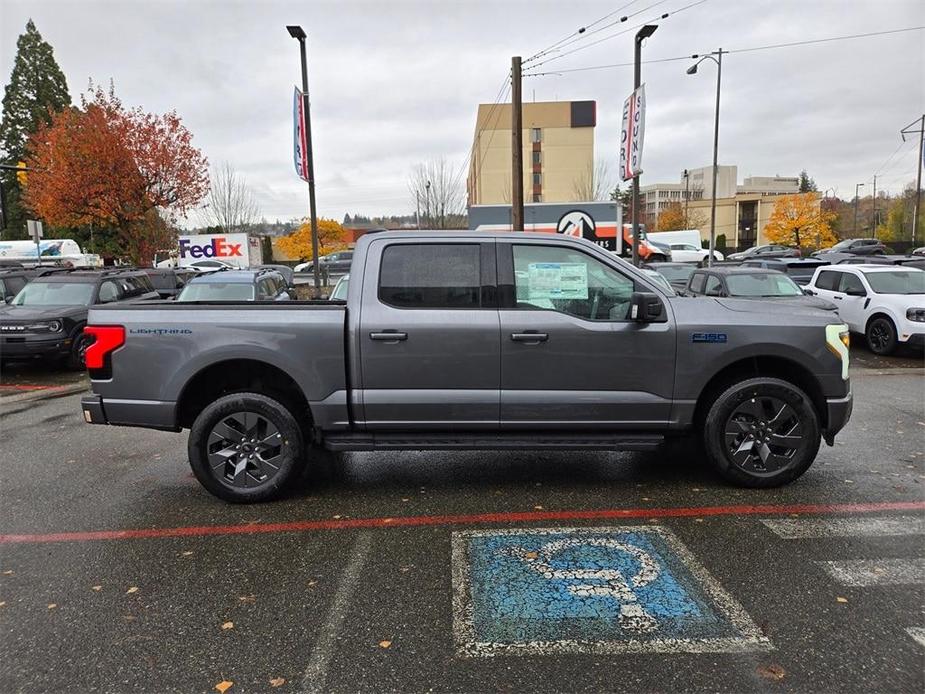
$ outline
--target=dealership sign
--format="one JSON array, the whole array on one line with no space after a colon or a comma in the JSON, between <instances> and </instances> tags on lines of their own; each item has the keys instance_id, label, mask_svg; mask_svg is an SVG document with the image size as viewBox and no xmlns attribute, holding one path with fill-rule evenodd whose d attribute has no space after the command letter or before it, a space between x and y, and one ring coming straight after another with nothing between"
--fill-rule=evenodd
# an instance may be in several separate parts
<instances>
[{"instance_id":1,"label":"dealership sign","mask_svg":"<svg viewBox=\"0 0 925 694\"><path fill-rule=\"evenodd\" d=\"M620 151L620 159L621 179L626 180L632 179L642 173L642 154L644 135L645 107L645 87L641 84L627 99L624 103Z\"/></svg>"},{"instance_id":2,"label":"dealership sign","mask_svg":"<svg viewBox=\"0 0 925 694\"><path fill-rule=\"evenodd\" d=\"M303 93L297 88L294 88L293 115L294 157L295 171L305 181L309 181L309 166L308 159L307 134L305 117Z\"/></svg>"},{"instance_id":3,"label":"dealership sign","mask_svg":"<svg viewBox=\"0 0 925 694\"><path fill-rule=\"evenodd\" d=\"M245 267L249 266L248 239L247 234L221 234L217 235L195 235L179 236L179 257L182 264L202 259L217 259L238 267Z\"/></svg>"}]
</instances>

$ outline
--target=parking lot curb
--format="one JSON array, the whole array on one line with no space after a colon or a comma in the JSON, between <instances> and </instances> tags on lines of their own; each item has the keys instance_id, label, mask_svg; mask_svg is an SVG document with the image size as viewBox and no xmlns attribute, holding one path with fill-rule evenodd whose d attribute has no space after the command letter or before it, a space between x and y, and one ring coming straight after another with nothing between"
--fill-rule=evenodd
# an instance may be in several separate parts
<instances>
[{"instance_id":1,"label":"parking lot curb","mask_svg":"<svg viewBox=\"0 0 925 694\"><path fill-rule=\"evenodd\" d=\"M870 375L917 375L925 375L925 367L896 367L894 368L885 368L881 369L875 368L851 368L849 371L849 376Z\"/></svg>"},{"instance_id":2,"label":"parking lot curb","mask_svg":"<svg viewBox=\"0 0 925 694\"><path fill-rule=\"evenodd\" d=\"M26 402L36 401L61 397L83 392L90 390L88 382L79 383L56 387L51 387L39 390L35 390L20 394L0 398L0 408L6 405L19 404Z\"/></svg>"}]
</instances>

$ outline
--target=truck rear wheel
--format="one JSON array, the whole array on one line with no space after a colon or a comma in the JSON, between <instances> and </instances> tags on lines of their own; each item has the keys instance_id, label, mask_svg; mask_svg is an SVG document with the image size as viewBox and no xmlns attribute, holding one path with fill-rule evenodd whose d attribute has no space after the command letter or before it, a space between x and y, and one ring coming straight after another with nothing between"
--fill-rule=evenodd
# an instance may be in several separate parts
<instances>
[{"instance_id":1,"label":"truck rear wheel","mask_svg":"<svg viewBox=\"0 0 925 694\"><path fill-rule=\"evenodd\" d=\"M819 419L811 401L801 389L784 380L759 376L731 385L713 402L706 417L704 429L704 444L710 464L727 480L739 486L752 487L773 487L786 484L796 479L810 467L819 449L821 436Z\"/></svg>"},{"instance_id":2,"label":"truck rear wheel","mask_svg":"<svg viewBox=\"0 0 925 694\"><path fill-rule=\"evenodd\" d=\"M213 495L231 503L252 503L270 500L279 496L299 477L302 465L303 439L300 427L288 408L277 400L255 393L243 392L223 396L203 409L192 425L188 443L190 464L197 479Z\"/></svg>"}]
</instances>

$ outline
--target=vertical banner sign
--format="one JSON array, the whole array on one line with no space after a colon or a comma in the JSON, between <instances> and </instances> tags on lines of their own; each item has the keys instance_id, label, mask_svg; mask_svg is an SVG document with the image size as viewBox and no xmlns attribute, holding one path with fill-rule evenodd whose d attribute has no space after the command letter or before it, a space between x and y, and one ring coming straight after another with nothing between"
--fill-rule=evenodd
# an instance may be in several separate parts
<instances>
[{"instance_id":1,"label":"vertical banner sign","mask_svg":"<svg viewBox=\"0 0 925 694\"><path fill-rule=\"evenodd\" d=\"M644 137L645 105L645 87L643 84L626 99L624 104L621 136L620 159L621 178L625 181L633 178L642 173L642 153Z\"/></svg>"},{"instance_id":2,"label":"vertical banner sign","mask_svg":"<svg viewBox=\"0 0 925 694\"><path fill-rule=\"evenodd\" d=\"M296 173L305 181L309 181L308 172L308 161L306 129L305 125L304 102L302 92L296 87L294 90L293 113L294 157L294 161Z\"/></svg>"}]
</instances>

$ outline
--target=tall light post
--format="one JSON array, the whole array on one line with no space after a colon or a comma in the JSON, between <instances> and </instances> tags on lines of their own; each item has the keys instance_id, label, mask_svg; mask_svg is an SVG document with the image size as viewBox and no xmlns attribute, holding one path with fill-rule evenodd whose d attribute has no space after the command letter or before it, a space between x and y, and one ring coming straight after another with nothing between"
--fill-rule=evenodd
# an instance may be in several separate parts
<instances>
[{"instance_id":1,"label":"tall light post","mask_svg":"<svg viewBox=\"0 0 925 694\"><path fill-rule=\"evenodd\" d=\"M639 259L639 174L633 176L632 191L632 260L634 265L638 265ZM634 67L634 95L641 85L641 54L642 42L657 31L658 25L650 25L646 24L635 34ZM629 128L633 128L632 122Z\"/></svg>"},{"instance_id":2,"label":"tall light post","mask_svg":"<svg viewBox=\"0 0 925 694\"><path fill-rule=\"evenodd\" d=\"M320 264L318 252L318 236L315 194L315 187L310 112L310 102L308 90L307 62L306 51L306 34L300 25L287 25L287 30L290 36L299 41L300 47L302 86L303 110L304 114L309 195L311 236L312 242L314 292L317 299L320 294Z\"/></svg>"},{"instance_id":3,"label":"tall light post","mask_svg":"<svg viewBox=\"0 0 925 694\"><path fill-rule=\"evenodd\" d=\"M686 229L689 225L689 213L688 209L689 201L689 173L687 169L683 169L683 175L682 173L685 184L685 195L684 218L684 223Z\"/></svg>"},{"instance_id":4,"label":"tall light post","mask_svg":"<svg viewBox=\"0 0 925 694\"><path fill-rule=\"evenodd\" d=\"M708 266L712 266L715 250L716 210L717 164L719 127L720 101L721 79L722 55L729 52L719 49L701 57L696 54L690 57L694 59L700 58L697 62L687 69L686 73L690 75L696 74L700 63L708 59L716 63L718 68L717 76L714 127L713 158L712 169L712 185L710 231L709 254L707 261Z\"/></svg>"},{"instance_id":5,"label":"tall light post","mask_svg":"<svg viewBox=\"0 0 925 694\"><path fill-rule=\"evenodd\" d=\"M855 202L854 219L854 233L856 237L858 228L858 215L859 193L859 188L864 186L864 183L857 183L856 186Z\"/></svg>"},{"instance_id":6,"label":"tall light post","mask_svg":"<svg viewBox=\"0 0 925 694\"><path fill-rule=\"evenodd\" d=\"M430 210L430 195L431 181L427 179L425 186L425 217L428 224L428 229L433 224L432 220L432 216Z\"/></svg>"}]
</instances>

